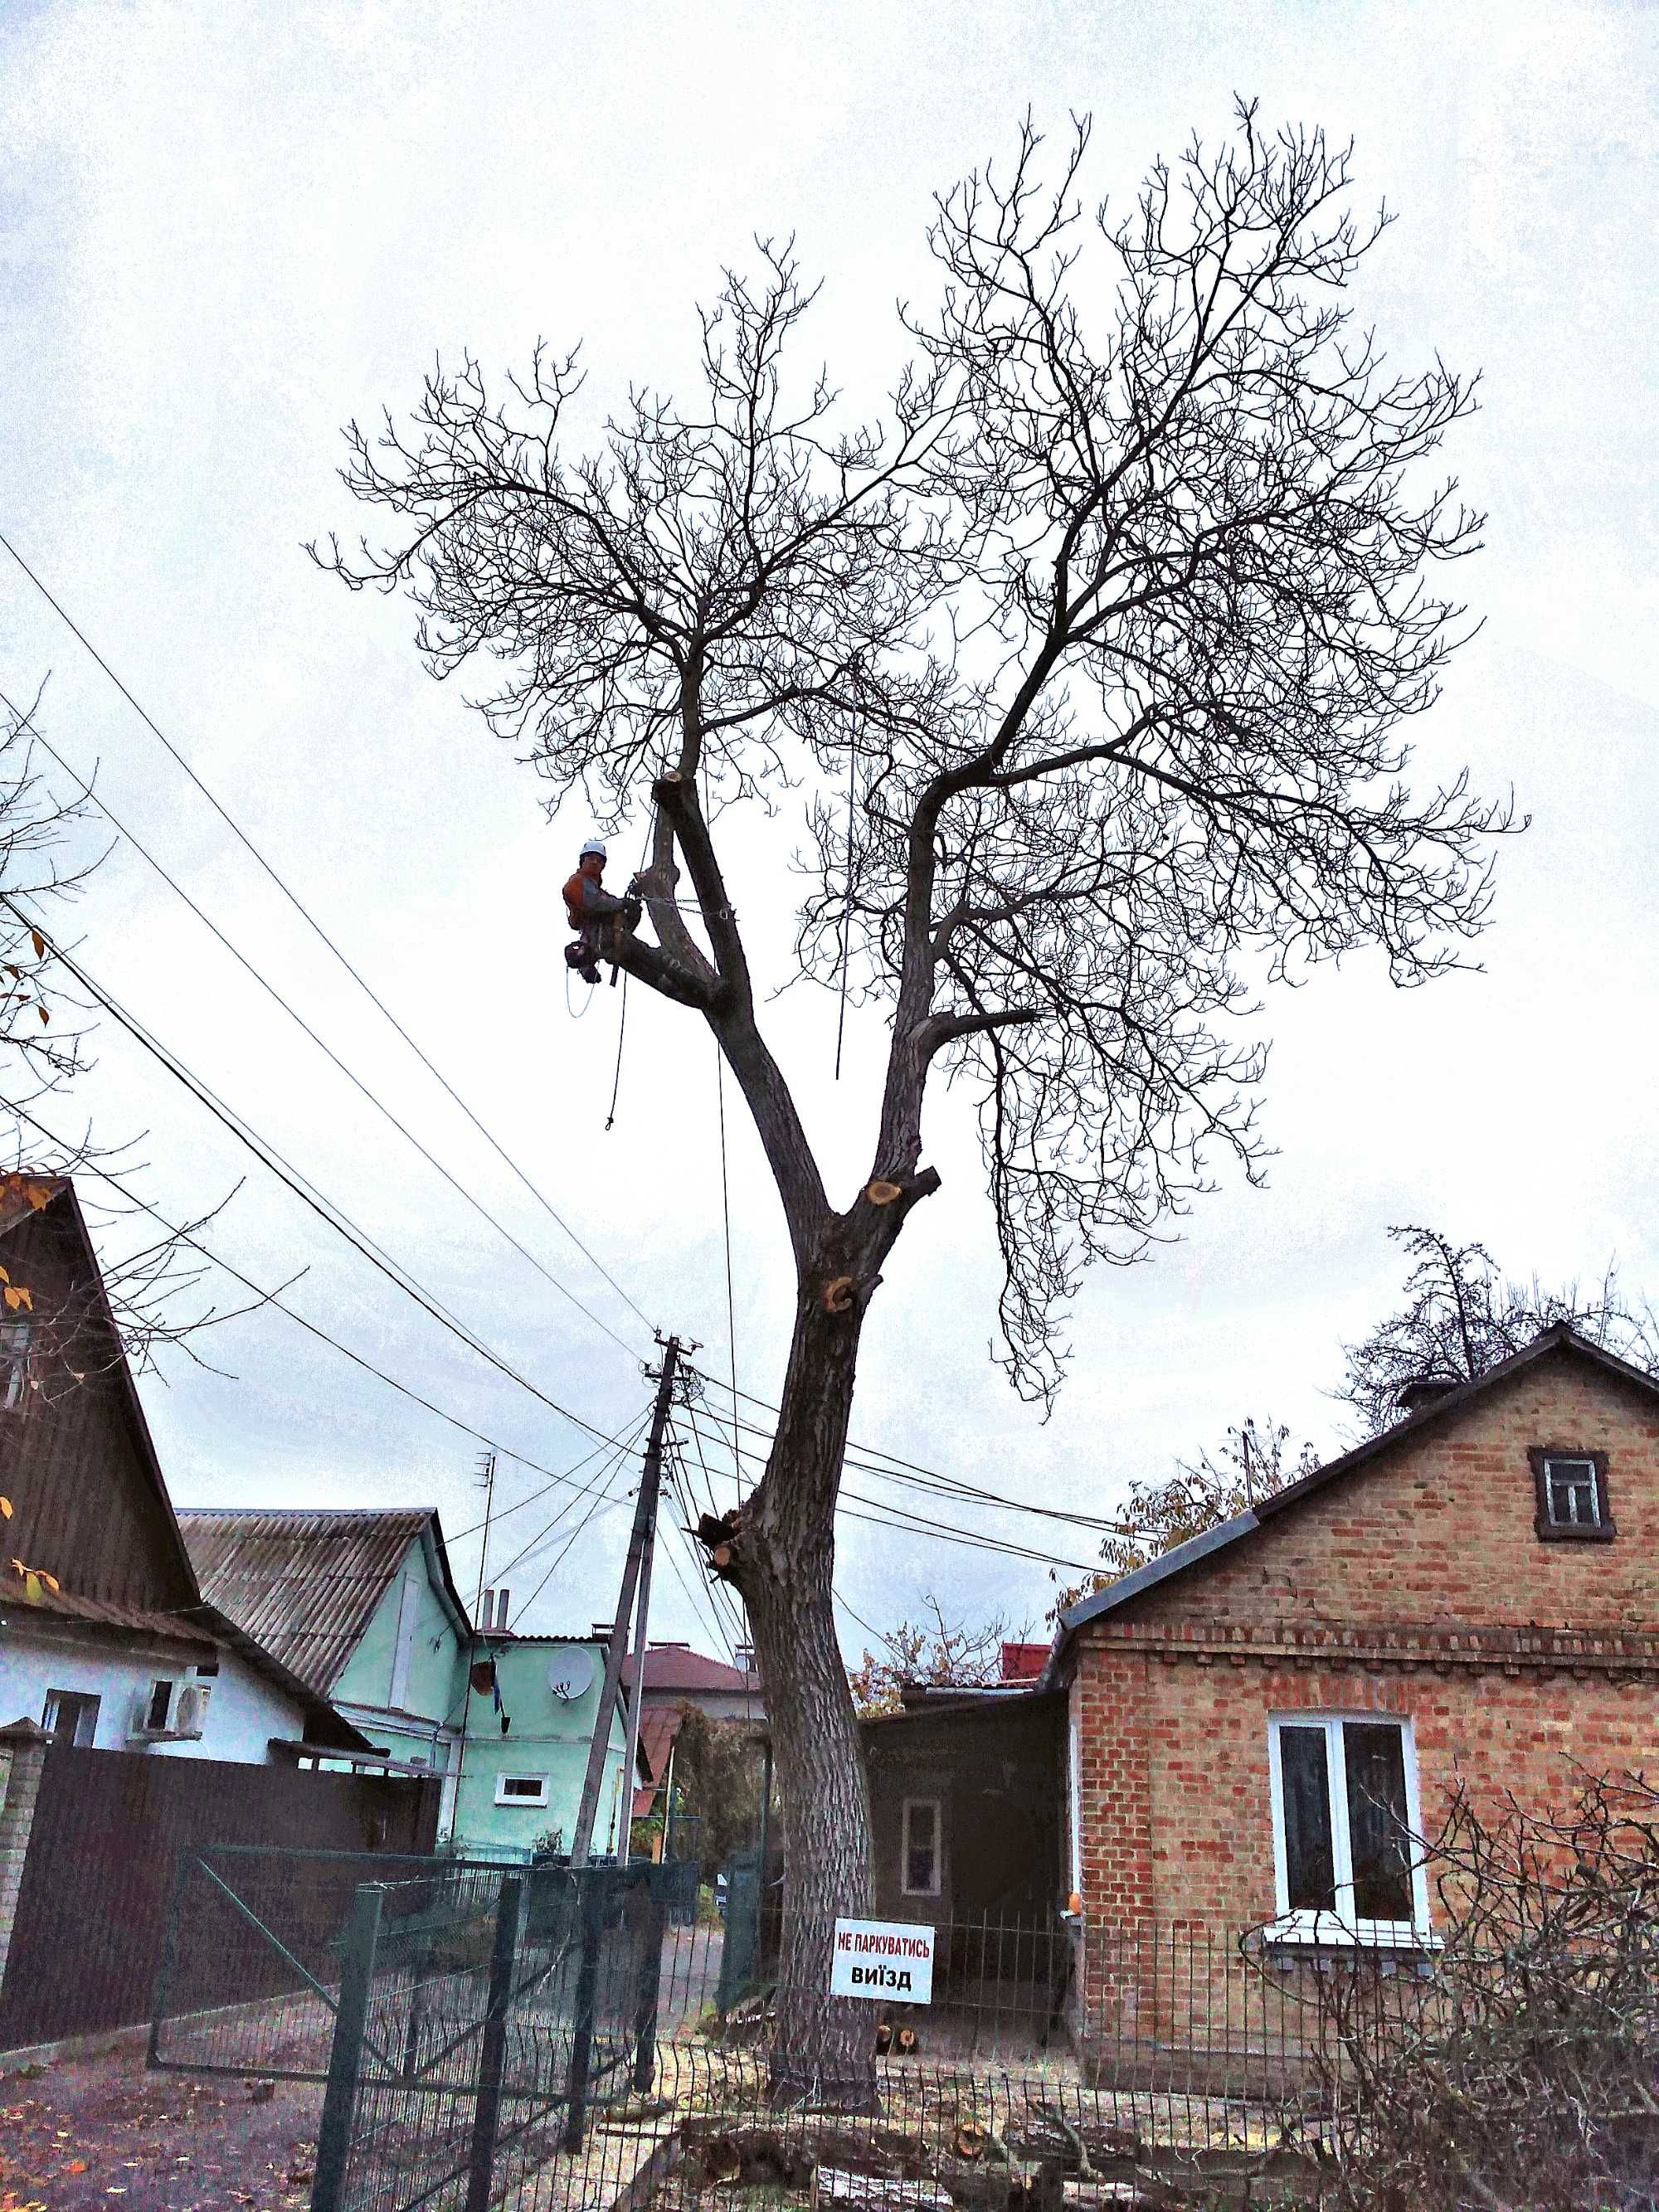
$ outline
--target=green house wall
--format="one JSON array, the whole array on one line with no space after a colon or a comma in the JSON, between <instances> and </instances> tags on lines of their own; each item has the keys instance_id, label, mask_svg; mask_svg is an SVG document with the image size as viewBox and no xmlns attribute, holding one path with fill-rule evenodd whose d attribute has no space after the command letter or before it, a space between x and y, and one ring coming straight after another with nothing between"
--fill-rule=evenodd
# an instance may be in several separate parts
<instances>
[{"instance_id":1,"label":"green house wall","mask_svg":"<svg viewBox=\"0 0 1659 2212\"><path fill-rule=\"evenodd\" d=\"M465 1685L465 1647L450 1608L444 1598L425 1545L418 1539L410 1543L402 1571L392 1580L331 1693L338 1705L376 1709L372 1723L357 1715L360 1724L397 1759L429 1759L441 1771L451 1763L434 1745L438 1729L458 1726ZM396 1698L399 1631L406 1580L413 1586L414 1611L410 1636L407 1678Z\"/></svg>"},{"instance_id":2,"label":"green house wall","mask_svg":"<svg viewBox=\"0 0 1659 2212\"><path fill-rule=\"evenodd\" d=\"M585 1639L480 1639L480 1655L494 1657L509 1729L503 1735L492 1697L475 1692L471 1698L454 1826L457 1845L526 1850L552 1832L561 1832L567 1847L574 1835L590 1741L598 1713L604 1649ZM626 1755L623 1716L613 1716L592 1847L597 1855L616 1846L616 1818L627 1818L620 1779ZM556 1698L548 1682L551 1663L574 1648L591 1654L595 1680L580 1698L567 1701ZM508 1774L547 1777L546 1804L496 1803L499 1778Z\"/></svg>"}]
</instances>

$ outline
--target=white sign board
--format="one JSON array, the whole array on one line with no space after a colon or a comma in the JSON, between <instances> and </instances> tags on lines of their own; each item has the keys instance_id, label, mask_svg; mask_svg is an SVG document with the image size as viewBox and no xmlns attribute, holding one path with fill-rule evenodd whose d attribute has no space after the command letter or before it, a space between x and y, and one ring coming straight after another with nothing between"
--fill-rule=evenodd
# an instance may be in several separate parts
<instances>
[{"instance_id":1,"label":"white sign board","mask_svg":"<svg viewBox=\"0 0 1659 2212\"><path fill-rule=\"evenodd\" d=\"M830 1986L830 1995L863 1998L886 2003L927 2004L931 2002L935 1930L932 1926L840 1918L836 1921Z\"/></svg>"}]
</instances>

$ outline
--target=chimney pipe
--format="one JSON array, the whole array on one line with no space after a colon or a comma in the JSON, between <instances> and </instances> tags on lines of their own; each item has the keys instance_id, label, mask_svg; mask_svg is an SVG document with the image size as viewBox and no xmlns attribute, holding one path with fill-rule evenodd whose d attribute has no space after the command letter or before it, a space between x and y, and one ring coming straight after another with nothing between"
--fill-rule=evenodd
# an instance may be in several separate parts
<instances>
[{"instance_id":1,"label":"chimney pipe","mask_svg":"<svg viewBox=\"0 0 1659 2212\"><path fill-rule=\"evenodd\" d=\"M1397 1394L1395 1401L1409 1417L1450 1393L1462 1387L1464 1378L1438 1375L1431 1375L1410 1379L1403 1384Z\"/></svg>"},{"instance_id":2,"label":"chimney pipe","mask_svg":"<svg viewBox=\"0 0 1659 2212\"><path fill-rule=\"evenodd\" d=\"M506 1632L507 1626L508 1603L511 1590L504 1587L496 1591L495 1626L499 1632Z\"/></svg>"},{"instance_id":3,"label":"chimney pipe","mask_svg":"<svg viewBox=\"0 0 1659 2212\"><path fill-rule=\"evenodd\" d=\"M483 1593L479 1626L483 1632L489 1632L493 1626L494 1588L486 1588Z\"/></svg>"}]
</instances>

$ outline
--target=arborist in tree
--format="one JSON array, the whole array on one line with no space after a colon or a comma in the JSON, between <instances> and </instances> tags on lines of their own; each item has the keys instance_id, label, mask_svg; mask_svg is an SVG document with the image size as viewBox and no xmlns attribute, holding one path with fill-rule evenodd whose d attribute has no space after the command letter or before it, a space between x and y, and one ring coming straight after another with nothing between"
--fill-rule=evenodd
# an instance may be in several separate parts
<instances>
[{"instance_id":1,"label":"arborist in tree","mask_svg":"<svg viewBox=\"0 0 1659 2212\"><path fill-rule=\"evenodd\" d=\"M600 982L598 963L608 944L614 947L622 935L637 929L643 908L631 884L628 896L619 897L605 890L602 881L607 854L604 842L592 838L581 847L579 868L562 888L570 925L577 933L576 941L564 949L567 963L592 986Z\"/></svg>"}]
</instances>

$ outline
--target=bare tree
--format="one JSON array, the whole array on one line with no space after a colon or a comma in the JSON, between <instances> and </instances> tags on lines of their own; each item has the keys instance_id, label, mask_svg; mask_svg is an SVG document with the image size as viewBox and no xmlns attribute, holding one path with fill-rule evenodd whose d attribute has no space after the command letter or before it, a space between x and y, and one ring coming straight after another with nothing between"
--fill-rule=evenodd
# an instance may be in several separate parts
<instances>
[{"instance_id":1,"label":"bare tree","mask_svg":"<svg viewBox=\"0 0 1659 2212\"><path fill-rule=\"evenodd\" d=\"M856 1707L860 1716L898 1711L906 1686L921 1686L939 1688L978 1688L994 1685L1001 1680L1001 1646L1005 1641L1024 1641L1030 1624L1014 1626L1000 1614L977 1624L948 1618L940 1598L932 1592L923 1595L921 1619L902 1620L880 1639L880 1651L866 1650L849 1677Z\"/></svg>"},{"instance_id":2,"label":"bare tree","mask_svg":"<svg viewBox=\"0 0 1659 2212\"><path fill-rule=\"evenodd\" d=\"M1292 1450L1290 1430L1281 1423L1249 1417L1231 1428L1214 1455L1205 1449L1194 1463L1176 1461L1175 1474L1162 1483L1132 1480L1121 1511L1123 1531L1108 1535L1101 1545L1102 1571L1076 1583L1060 1588L1049 1618L1186 1541L1220 1524L1316 1470L1320 1462L1312 1444L1304 1441Z\"/></svg>"},{"instance_id":3,"label":"bare tree","mask_svg":"<svg viewBox=\"0 0 1659 2212\"><path fill-rule=\"evenodd\" d=\"M1065 1305L1086 1262L1132 1261L1207 1182L1214 1153L1255 1172L1261 1049L1242 1029L1255 982L1370 945L1402 985L1436 975L1487 914L1490 834L1510 818L1472 800L1461 774L1423 799L1408 793L1402 726L1432 704L1462 621L1426 572L1474 549L1480 520L1416 472L1473 404L1472 385L1441 365L1397 374L1353 327L1342 295L1382 228L1349 214L1349 155L1305 128L1267 134L1244 106L1231 141L1155 165L1129 216L1092 225L1108 278L1080 283L1082 125L1048 189L1029 125L1009 168L978 171L939 201L929 238L944 279L937 307L902 316L914 349L883 428L844 427L827 376L795 392L785 354L811 301L789 247L761 244L757 276L732 273L702 322L702 392L691 408L637 387L585 455L565 451L578 360L538 347L527 374L494 388L475 360L430 374L410 425L349 429L348 486L392 519L391 542L319 556L350 585L410 591L427 666L441 678L483 658L505 665L482 711L605 827L650 806L649 938L617 926L607 957L709 1025L745 1097L780 1193L799 1290L767 1472L719 1548L749 1611L772 1717L792 1844L783 2093L862 2078L864 2022L852 2003L823 2003L831 1917L866 1905L869 1809L830 1605L833 1520L862 1331L894 1243L940 1178L922 1159L922 1103L936 1073L975 1097L1005 1268L1001 1355L1018 1388L1046 1400L1061 1374ZM890 1031L885 1077L862 1186L833 1199L761 1020L744 906L767 847L732 825L805 782L812 838L796 972L882 1010Z\"/></svg>"},{"instance_id":4,"label":"bare tree","mask_svg":"<svg viewBox=\"0 0 1659 2212\"><path fill-rule=\"evenodd\" d=\"M1649 1371L1659 1372L1659 1326L1648 1305L1626 1300L1611 1261L1595 1289L1585 1291L1576 1280L1559 1291L1546 1291L1536 1274L1526 1284L1505 1278L1485 1246L1475 1242L1458 1246L1437 1230L1400 1225L1389 1231L1416 1262L1404 1285L1405 1304L1359 1343L1344 1346L1347 1373L1334 1395L1356 1409L1368 1437L1400 1419L1399 1394L1406 1382L1431 1376L1472 1380L1526 1346L1543 1328L1565 1321L1591 1340Z\"/></svg>"},{"instance_id":5,"label":"bare tree","mask_svg":"<svg viewBox=\"0 0 1659 2212\"><path fill-rule=\"evenodd\" d=\"M1440 1897L1443 1937L1430 1983L1380 1978L1378 1960L1307 1978L1322 2031L1310 2045L1322 2092L1315 2106L1334 2118L1322 2203L1363 2212L1653 2212L1659 2166L1659 2099L1655 2098L1654 2054L1659 2038L1659 1793L1638 1774L1584 1779L1571 1806L1558 1814L1528 1811L1510 1799L1483 1803L1461 1786L1425 1856Z\"/></svg>"},{"instance_id":6,"label":"bare tree","mask_svg":"<svg viewBox=\"0 0 1659 2212\"><path fill-rule=\"evenodd\" d=\"M27 1336L29 1385L47 1395L61 1394L125 1357L139 1372L153 1369L158 1352L171 1346L206 1364L200 1339L209 1325L234 1317L204 1304L199 1288L209 1267L197 1240L228 1200L223 1199L182 1223L162 1226L129 1188L143 1170L131 1146L97 1144L84 1126L58 1127L76 1078L86 1073L88 1021L95 1008L58 949L76 901L99 861L75 858L76 832L88 811L87 794L60 801L40 773L37 723L41 696L21 710L0 699L0 1206L45 1209L61 1179L80 1176L106 1196L95 1203L83 1189L83 1209L101 1245L100 1279L60 1277L49 1288L0 1268L0 1328Z\"/></svg>"}]
</instances>

